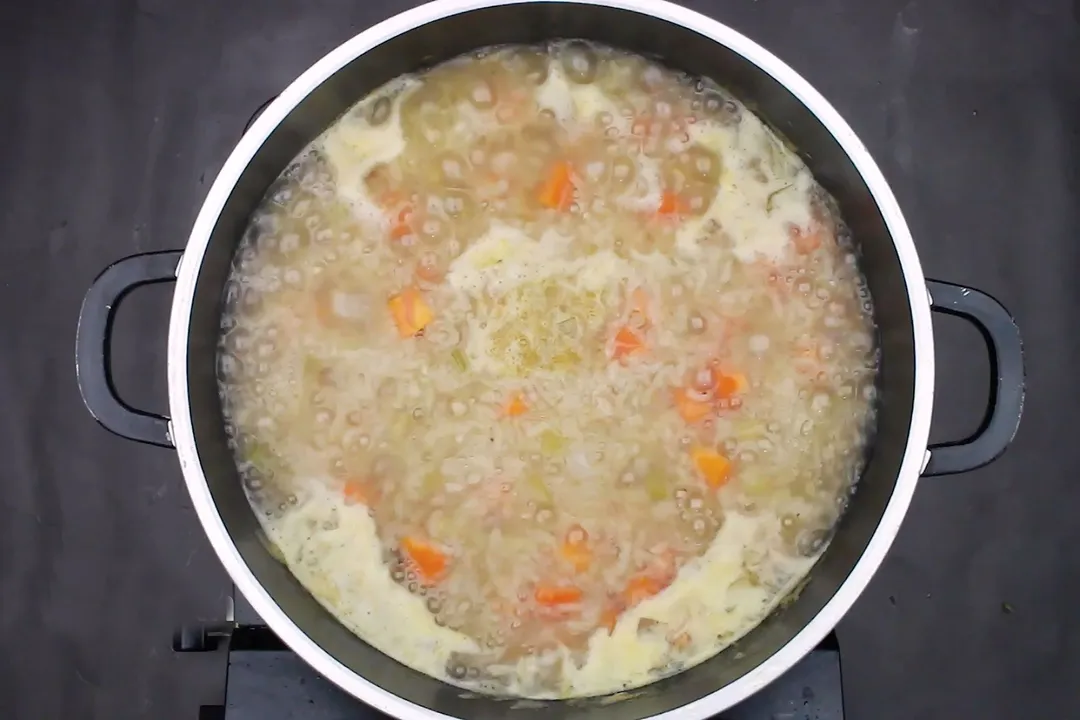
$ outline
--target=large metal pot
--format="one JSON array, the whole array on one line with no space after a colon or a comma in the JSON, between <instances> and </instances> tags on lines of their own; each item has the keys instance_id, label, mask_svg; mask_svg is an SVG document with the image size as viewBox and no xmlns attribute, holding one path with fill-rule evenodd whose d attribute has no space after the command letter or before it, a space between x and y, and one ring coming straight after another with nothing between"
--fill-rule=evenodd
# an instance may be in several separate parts
<instances>
[{"instance_id":1,"label":"large metal pot","mask_svg":"<svg viewBox=\"0 0 1080 720\"><path fill-rule=\"evenodd\" d=\"M924 279L911 235L890 189L862 143L831 106L796 73L770 53L724 25L680 7L655 0L439 0L387 20L338 47L301 76L270 105L238 143L211 188L184 250L127 257L106 269L89 290L82 309L77 338L77 369L82 395L91 413L109 430L135 440L176 448L194 507L212 545L241 592L279 637L322 674L361 700L396 718L501 718L510 708L504 701L472 696L395 662L341 627L265 549L257 538L258 523L244 495L226 440L215 379L215 352L224 284L235 247L258 200L289 160L356 100L391 78L483 46L579 36L663 59L669 65L725 84L794 143L820 182L836 197L859 245L875 305L881 353L878 424L871 457L848 511L803 591L736 645L703 664L656 683L622 701L547 702L514 709L515 714L567 718L707 718L733 706L779 676L820 642L861 594L894 539L920 476L962 472L990 462L1004 450L1017 428L1023 401L1022 346L1016 326L1003 306L979 291ZM114 395L108 359L110 323L118 301L136 285L175 280L168 346L168 379L171 419L131 409ZM964 441L927 447L935 385L932 310L957 315L974 323L986 339L993 374L989 406L980 431Z\"/></svg>"}]
</instances>

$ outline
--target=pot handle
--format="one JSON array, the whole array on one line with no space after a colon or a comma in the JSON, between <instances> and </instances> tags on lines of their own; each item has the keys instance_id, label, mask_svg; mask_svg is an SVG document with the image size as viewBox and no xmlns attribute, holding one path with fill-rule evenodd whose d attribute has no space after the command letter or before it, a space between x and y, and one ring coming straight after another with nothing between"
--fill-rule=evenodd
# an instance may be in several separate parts
<instances>
[{"instance_id":1,"label":"pot handle","mask_svg":"<svg viewBox=\"0 0 1080 720\"><path fill-rule=\"evenodd\" d=\"M1024 404L1025 378L1022 341L1016 323L1006 308L990 295L977 290L945 282L928 280L927 285L931 300L931 310L962 318L973 324L980 332L986 342L990 362L991 382L988 407L978 430L971 436L963 440L929 445L930 458L923 472L924 477L965 472L988 464L1003 453L1017 432Z\"/></svg>"},{"instance_id":2,"label":"pot handle","mask_svg":"<svg viewBox=\"0 0 1080 720\"><path fill-rule=\"evenodd\" d=\"M169 418L135 409L126 404L117 394L113 383L110 352L112 325L117 307L130 291L147 284L174 281L178 264L182 255L182 251L165 251L134 255L120 260L107 267L94 281L85 295L79 317L76 341L76 373L81 396L90 413L105 429L128 439L169 448L174 446L169 430Z\"/></svg>"}]
</instances>

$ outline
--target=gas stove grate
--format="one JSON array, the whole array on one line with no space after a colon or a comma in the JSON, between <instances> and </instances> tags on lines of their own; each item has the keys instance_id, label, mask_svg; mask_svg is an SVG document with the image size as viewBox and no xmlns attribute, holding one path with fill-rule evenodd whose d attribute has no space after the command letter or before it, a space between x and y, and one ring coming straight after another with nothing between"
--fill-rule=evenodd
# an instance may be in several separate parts
<instances>
[{"instance_id":1,"label":"gas stove grate","mask_svg":"<svg viewBox=\"0 0 1080 720\"><path fill-rule=\"evenodd\" d=\"M320 676L282 643L237 593L232 621L185 626L174 633L173 646L177 652L226 652L228 656L224 700L220 705L202 706L197 720L380 720L386 716L360 703ZM829 635L823 643L782 677L754 696L713 720L844 720L840 651L834 635Z\"/></svg>"}]
</instances>

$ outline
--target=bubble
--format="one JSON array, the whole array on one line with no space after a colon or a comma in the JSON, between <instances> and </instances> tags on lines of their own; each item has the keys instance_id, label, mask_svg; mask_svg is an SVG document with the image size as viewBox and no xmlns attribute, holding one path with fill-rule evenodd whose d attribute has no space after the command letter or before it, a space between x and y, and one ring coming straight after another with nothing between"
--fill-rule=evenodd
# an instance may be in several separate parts
<instances>
[{"instance_id":1,"label":"bubble","mask_svg":"<svg viewBox=\"0 0 1080 720\"><path fill-rule=\"evenodd\" d=\"M664 72L662 68L654 64L650 64L641 72L641 82L647 87L655 87L663 83L664 77Z\"/></svg>"},{"instance_id":2,"label":"bubble","mask_svg":"<svg viewBox=\"0 0 1080 720\"><path fill-rule=\"evenodd\" d=\"M570 81L579 84L585 84L593 82L596 78L598 67L598 60L594 50L583 42L572 42L567 45L562 56L562 66L565 74Z\"/></svg>"},{"instance_id":3,"label":"bubble","mask_svg":"<svg viewBox=\"0 0 1080 720\"><path fill-rule=\"evenodd\" d=\"M289 254L294 253L300 249L302 243L299 235L295 233L290 233L281 238L280 244L280 251L284 254Z\"/></svg>"}]
</instances>

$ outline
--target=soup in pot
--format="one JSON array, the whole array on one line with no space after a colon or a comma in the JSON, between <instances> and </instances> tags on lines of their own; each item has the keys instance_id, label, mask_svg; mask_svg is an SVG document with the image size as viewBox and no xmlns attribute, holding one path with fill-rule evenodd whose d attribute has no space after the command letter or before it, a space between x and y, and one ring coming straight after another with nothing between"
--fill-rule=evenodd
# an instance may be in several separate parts
<instances>
[{"instance_id":1,"label":"soup in pot","mask_svg":"<svg viewBox=\"0 0 1080 720\"><path fill-rule=\"evenodd\" d=\"M634 55L571 40L538 47L496 47L393 81L359 102L298 156L269 190L251 220L226 287L218 376L226 424L242 481L273 551L320 603L362 639L418 671L479 691L536 698L593 696L638 686L709 658L753 628L803 579L823 550L858 478L872 424L876 358L870 298L837 206L786 143L722 88Z\"/></svg>"}]
</instances>

